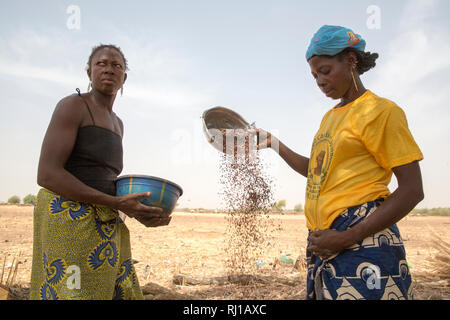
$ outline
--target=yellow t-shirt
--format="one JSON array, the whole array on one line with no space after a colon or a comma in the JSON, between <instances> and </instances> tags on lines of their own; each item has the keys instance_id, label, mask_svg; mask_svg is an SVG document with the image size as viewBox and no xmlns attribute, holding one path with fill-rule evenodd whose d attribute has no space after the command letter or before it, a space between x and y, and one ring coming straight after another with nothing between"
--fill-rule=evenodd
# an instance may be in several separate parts
<instances>
[{"instance_id":1,"label":"yellow t-shirt","mask_svg":"<svg viewBox=\"0 0 450 320\"><path fill-rule=\"evenodd\" d=\"M391 194L388 188L392 175L392 168L418 160L422 160L423 156L408 127L407 120L403 110L390 100L379 97L368 90L361 96L347 105L329 110L325 115L313 142L309 163L306 193L305 214L307 222L307 227L311 230L317 228L321 230L329 228L334 220L347 208L380 198L386 198Z\"/></svg>"}]
</instances>

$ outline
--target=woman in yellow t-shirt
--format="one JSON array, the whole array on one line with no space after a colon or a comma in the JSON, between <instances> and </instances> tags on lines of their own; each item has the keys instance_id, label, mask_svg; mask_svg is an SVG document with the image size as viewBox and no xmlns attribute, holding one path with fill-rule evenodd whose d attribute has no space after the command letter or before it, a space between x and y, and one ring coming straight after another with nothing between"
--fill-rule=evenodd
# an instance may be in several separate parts
<instances>
[{"instance_id":1,"label":"woman in yellow t-shirt","mask_svg":"<svg viewBox=\"0 0 450 320\"><path fill-rule=\"evenodd\" d=\"M312 39L306 55L314 79L325 95L340 102L326 113L315 136L309 158L299 155L291 150L274 136L260 129L259 133L268 137L260 142L259 148L267 146L277 151L290 167L307 178L305 214L309 231L307 254L308 269L307 299L412 299L411 278L402 241L396 223L409 213L424 197L419 162L423 156L410 131L403 110L390 100L379 97L364 87L359 75L374 67L379 54L365 52L365 41L351 30L343 27L325 25L318 30ZM387 189L393 173L398 181L398 188L392 193Z\"/></svg>"}]
</instances>

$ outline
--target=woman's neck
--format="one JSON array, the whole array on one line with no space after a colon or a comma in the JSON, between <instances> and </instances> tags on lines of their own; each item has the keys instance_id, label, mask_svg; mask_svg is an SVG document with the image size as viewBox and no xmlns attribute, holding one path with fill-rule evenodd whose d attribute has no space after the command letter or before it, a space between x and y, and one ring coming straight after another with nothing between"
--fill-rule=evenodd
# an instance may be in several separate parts
<instances>
[{"instance_id":1,"label":"woman's neck","mask_svg":"<svg viewBox=\"0 0 450 320\"><path fill-rule=\"evenodd\" d=\"M341 99L341 101L337 107L341 107L346 105L357 99L361 96L366 92L366 89L362 83L359 77L358 77L354 80L356 81L357 89L356 89L354 84L352 81L352 84L347 92Z\"/></svg>"},{"instance_id":2,"label":"woman's neck","mask_svg":"<svg viewBox=\"0 0 450 320\"><path fill-rule=\"evenodd\" d=\"M108 95L94 89L93 88L91 92L90 93L92 99L94 103L98 106L106 108L111 114L113 107L116 95Z\"/></svg>"}]
</instances>

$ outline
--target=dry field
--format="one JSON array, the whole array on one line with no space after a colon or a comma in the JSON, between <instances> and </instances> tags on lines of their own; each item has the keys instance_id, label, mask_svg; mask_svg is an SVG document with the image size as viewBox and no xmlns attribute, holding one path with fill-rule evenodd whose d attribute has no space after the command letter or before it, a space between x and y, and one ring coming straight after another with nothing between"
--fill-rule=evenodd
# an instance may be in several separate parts
<instances>
[{"instance_id":1,"label":"dry field","mask_svg":"<svg viewBox=\"0 0 450 320\"><path fill-rule=\"evenodd\" d=\"M282 228L273 234L273 245L267 249L263 265L258 268L258 277L253 277L250 282L240 279L225 281L227 273L224 249L226 237L226 222L224 214L215 214L175 212L169 226L154 228L146 228L135 220L127 218L126 223L130 230L133 254L140 284L147 299L305 299L305 271L301 266L294 269L294 265L280 259L281 254L295 262L298 256L304 257L307 232L304 215L270 215ZM450 217L409 216L398 224L404 241L414 283L415 299L450 299L449 256L446 245L450 243ZM14 299L28 299L32 251L33 206L1 205L0 210L0 269L6 256L4 283L8 272L12 267L14 257L18 257L17 273L11 288Z\"/></svg>"}]
</instances>

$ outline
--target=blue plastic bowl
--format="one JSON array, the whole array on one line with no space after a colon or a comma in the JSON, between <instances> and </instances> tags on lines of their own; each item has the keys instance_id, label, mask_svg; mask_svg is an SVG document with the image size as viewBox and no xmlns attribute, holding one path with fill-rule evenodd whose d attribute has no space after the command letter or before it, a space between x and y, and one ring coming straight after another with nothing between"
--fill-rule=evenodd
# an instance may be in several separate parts
<instances>
[{"instance_id":1,"label":"blue plastic bowl","mask_svg":"<svg viewBox=\"0 0 450 320\"><path fill-rule=\"evenodd\" d=\"M164 210L164 214L168 214L172 213L178 199L183 193L182 188L173 182L160 178L151 176L141 175L124 175L126 176L121 176L116 179L116 196L123 196L129 194L145 192L152 192L151 196L140 200L144 205L159 207Z\"/></svg>"}]
</instances>

